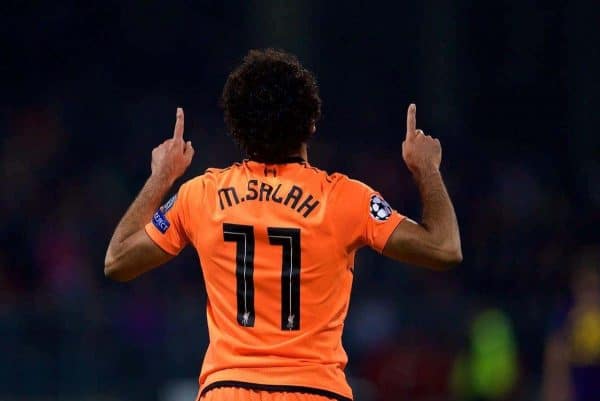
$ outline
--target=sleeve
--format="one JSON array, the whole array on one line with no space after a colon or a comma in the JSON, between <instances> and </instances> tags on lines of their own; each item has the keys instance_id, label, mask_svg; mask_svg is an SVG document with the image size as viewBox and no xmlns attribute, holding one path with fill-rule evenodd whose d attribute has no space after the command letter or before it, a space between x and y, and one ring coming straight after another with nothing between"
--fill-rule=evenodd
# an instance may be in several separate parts
<instances>
[{"instance_id":1,"label":"sleeve","mask_svg":"<svg viewBox=\"0 0 600 401\"><path fill-rule=\"evenodd\" d=\"M341 222L340 234L345 240L346 244L353 248L359 248L366 245L381 253L393 231L405 217L392 208L377 191L358 181L345 178L341 182L337 197L337 209L344 212L337 220Z\"/></svg>"},{"instance_id":2,"label":"sleeve","mask_svg":"<svg viewBox=\"0 0 600 401\"><path fill-rule=\"evenodd\" d=\"M187 233L186 226L188 219L188 204L190 184L188 181L182 185L176 195L174 195L154 213L150 222L146 224L145 230L149 237L162 249L166 252L172 255L176 255L188 244L189 240Z\"/></svg>"}]
</instances>

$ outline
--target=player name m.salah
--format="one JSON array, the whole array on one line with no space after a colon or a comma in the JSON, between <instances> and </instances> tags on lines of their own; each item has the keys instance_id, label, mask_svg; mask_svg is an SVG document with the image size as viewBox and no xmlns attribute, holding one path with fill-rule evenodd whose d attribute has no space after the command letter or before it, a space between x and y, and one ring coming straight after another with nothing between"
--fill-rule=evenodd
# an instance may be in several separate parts
<instances>
[{"instance_id":1,"label":"player name m.salah","mask_svg":"<svg viewBox=\"0 0 600 401\"><path fill-rule=\"evenodd\" d=\"M269 184L255 179L252 179L247 182L246 194L242 195L239 194L235 187L225 187L218 189L219 204L221 210L249 201L270 202L282 204L289 207L299 213L306 218L317 208L320 203L312 194L305 194L302 188L296 185L289 187L280 183L275 186Z\"/></svg>"}]
</instances>

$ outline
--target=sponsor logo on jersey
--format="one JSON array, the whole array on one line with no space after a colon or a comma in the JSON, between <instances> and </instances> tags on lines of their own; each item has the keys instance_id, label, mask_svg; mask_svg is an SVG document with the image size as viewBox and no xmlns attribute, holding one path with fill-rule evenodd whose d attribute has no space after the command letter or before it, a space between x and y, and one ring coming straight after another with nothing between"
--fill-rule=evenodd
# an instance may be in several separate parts
<instances>
[{"instance_id":1,"label":"sponsor logo on jersey","mask_svg":"<svg viewBox=\"0 0 600 401\"><path fill-rule=\"evenodd\" d=\"M378 221L386 221L390 217L392 213L392 209L388 203L380 196L376 194L373 194L370 199L369 211L372 218Z\"/></svg>"}]
</instances>

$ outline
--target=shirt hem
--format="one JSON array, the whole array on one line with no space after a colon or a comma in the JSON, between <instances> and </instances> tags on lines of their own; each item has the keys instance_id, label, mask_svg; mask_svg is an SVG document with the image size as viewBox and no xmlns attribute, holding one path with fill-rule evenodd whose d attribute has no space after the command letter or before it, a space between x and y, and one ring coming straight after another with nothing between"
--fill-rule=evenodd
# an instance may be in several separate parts
<instances>
[{"instance_id":1,"label":"shirt hem","mask_svg":"<svg viewBox=\"0 0 600 401\"><path fill-rule=\"evenodd\" d=\"M381 237L386 239L380 243L375 244L375 248L376 250L379 254L383 254L383 252L394 232L401 222L403 222L406 218L407 217L396 212L399 219L396 224L391 225L391 227L385 236Z\"/></svg>"},{"instance_id":2,"label":"shirt hem","mask_svg":"<svg viewBox=\"0 0 600 401\"><path fill-rule=\"evenodd\" d=\"M155 238L153 233L151 233L152 227L148 227L148 225L144 226L144 230L148 236L160 249L169 254L173 256L177 256L179 252L177 252L168 245L166 245L162 243Z\"/></svg>"},{"instance_id":3,"label":"shirt hem","mask_svg":"<svg viewBox=\"0 0 600 401\"><path fill-rule=\"evenodd\" d=\"M274 385L235 381L231 381L216 381L204 387L200 392L199 399L212 389L226 387L233 387L272 392L286 392L311 394L323 396L338 401L353 401L353 399L331 391L317 388L292 385Z\"/></svg>"}]
</instances>

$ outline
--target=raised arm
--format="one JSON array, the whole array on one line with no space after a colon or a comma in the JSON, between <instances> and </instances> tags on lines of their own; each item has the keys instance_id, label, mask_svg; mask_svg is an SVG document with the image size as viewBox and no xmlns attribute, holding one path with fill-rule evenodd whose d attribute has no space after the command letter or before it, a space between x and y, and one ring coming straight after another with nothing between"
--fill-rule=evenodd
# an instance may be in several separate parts
<instances>
[{"instance_id":1,"label":"raised arm","mask_svg":"<svg viewBox=\"0 0 600 401\"><path fill-rule=\"evenodd\" d=\"M105 258L104 272L107 277L119 281L128 281L153 268L165 263L173 257L153 242L145 231L144 226L148 223L175 181L183 174L191 162L194 152L191 142L184 142L183 136L184 124L184 114L182 109L178 107L173 138L168 139L152 151L151 174L140 192L118 224L108 246Z\"/></svg>"},{"instance_id":2,"label":"raised arm","mask_svg":"<svg viewBox=\"0 0 600 401\"><path fill-rule=\"evenodd\" d=\"M439 170L442 154L440 141L425 134L420 130L416 128L416 106L412 104L408 108L406 138L402 145L403 158L414 178L420 193L423 211L421 224L406 219L400 223L390 237L384 249L383 254L396 260L424 267L439 269L447 268L462 262L462 255L459 230L453 206Z\"/></svg>"}]
</instances>

